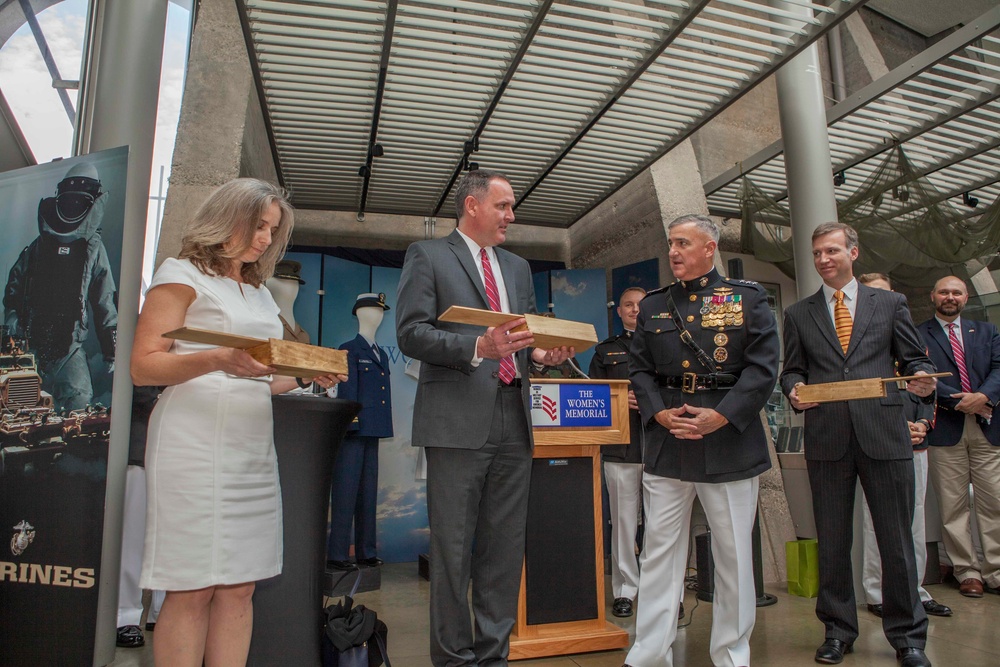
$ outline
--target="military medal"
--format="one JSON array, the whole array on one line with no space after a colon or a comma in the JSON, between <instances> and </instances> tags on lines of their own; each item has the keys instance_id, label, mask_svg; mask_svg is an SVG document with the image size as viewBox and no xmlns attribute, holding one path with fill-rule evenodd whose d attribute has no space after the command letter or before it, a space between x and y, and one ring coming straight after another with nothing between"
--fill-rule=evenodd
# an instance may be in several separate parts
<instances>
[{"instance_id":1,"label":"military medal","mask_svg":"<svg viewBox=\"0 0 1000 667\"><path fill-rule=\"evenodd\" d=\"M728 358L728 351L723 347L718 347L714 350L713 357L715 361L721 363L725 362Z\"/></svg>"},{"instance_id":2,"label":"military medal","mask_svg":"<svg viewBox=\"0 0 1000 667\"><path fill-rule=\"evenodd\" d=\"M714 338L714 342L717 346L721 347L727 344L729 339L727 335L723 333L717 333Z\"/></svg>"}]
</instances>

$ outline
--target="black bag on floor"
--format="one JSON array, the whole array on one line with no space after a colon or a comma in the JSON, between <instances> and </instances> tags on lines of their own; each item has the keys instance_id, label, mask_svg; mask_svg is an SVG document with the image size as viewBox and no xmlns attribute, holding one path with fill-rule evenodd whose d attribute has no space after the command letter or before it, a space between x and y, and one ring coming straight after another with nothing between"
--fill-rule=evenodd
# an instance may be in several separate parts
<instances>
[{"instance_id":1,"label":"black bag on floor","mask_svg":"<svg viewBox=\"0 0 1000 667\"><path fill-rule=\"evenodd\" d=\"M386 650L388 629L385 623L378 619L376 613L362 605L355 606L353 599L361 580L361 571L349 595L343 601L325 608L325 637L323 643L322 667L378 667L384 663L388 667L392 667Z\"/></svg>"}]
</instances>

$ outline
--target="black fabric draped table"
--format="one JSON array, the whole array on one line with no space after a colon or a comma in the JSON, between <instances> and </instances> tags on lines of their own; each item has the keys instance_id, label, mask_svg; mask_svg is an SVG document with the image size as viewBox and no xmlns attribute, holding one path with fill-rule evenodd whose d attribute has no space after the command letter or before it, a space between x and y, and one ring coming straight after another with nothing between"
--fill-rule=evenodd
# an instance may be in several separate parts
<instances>
[{"instance_id":1,"label":"black fabric draped table","mask_svg":"<svg viewBox=\"0 0 1000 667\"><path fill-rule=\"evenodd\" d=\"M321 644L323 635L322 588L326 559L326 534L333 464L346 430L362 406L357 402L310 395L280 395L273 398L274 434L282 494L284 555L282 575L257 583L253 601L254 625L247 666L295 665L299 667L318 667L321 663Z\"/></svg>"}]
</instances>

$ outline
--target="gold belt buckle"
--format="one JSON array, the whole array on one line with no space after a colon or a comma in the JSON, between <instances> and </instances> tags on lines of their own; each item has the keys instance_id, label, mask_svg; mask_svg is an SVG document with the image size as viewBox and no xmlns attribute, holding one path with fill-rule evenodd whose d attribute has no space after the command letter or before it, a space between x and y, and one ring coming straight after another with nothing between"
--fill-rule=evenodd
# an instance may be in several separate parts
<instances>
[{"instance_id":1,"label":"gold belt buckle","mask_svg":"<svg viewBox=\"0 0 1000 667\"><path fill-rule=\"evenodd\" d=\"M693 372L686 372L682 374L682 393L694 394L696 388L697 374Z\"/></svg>"}]
</instances>

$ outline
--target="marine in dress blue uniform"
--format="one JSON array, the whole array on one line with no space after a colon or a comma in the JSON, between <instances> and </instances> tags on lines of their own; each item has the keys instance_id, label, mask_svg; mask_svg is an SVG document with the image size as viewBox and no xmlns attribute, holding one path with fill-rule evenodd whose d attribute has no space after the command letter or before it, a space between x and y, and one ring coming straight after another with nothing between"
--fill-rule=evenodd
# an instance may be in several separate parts
<instances>
[{"instance_id":1,"label":"marine in dress blue uniform","mask_svg":"<svg viewBox=\"0 0 1000 667\"><path fill-rule=\"evenodd\" d=\"M710 656L715 667L741 667L750 664L749 639L754 626L756 598L753 580L751 532L756 513L758 476L771 467L760 411L775 388L780 348L775 318L768 305L765 290L755 282L723 278L712 266L719 231L705 216L682 216L668 226L671 267L679 282L652 292L641 302L636 331L630 350L630 377L645 428L643 494L647 520L640 563L636 640L625 662L633 667L673 666L672 649L688 551L691 506L696 494L704 507L712 533L712 551L716 569ZM685 329L702 354L681 339Z\"/></svg>"},{"instance_id":2,"label":"marine in dress blue uniform","mask_svg":"<svg viewBox=\"0 0 1000 667\"><path fill-rule=\"evenodd\" d=\"M353 339L338 347L348 352L348 380L338 386L338 397L359 402L362 408L343 441L334 466L331 499L331 527L328 542L328 565L341 569L352 567L349 557L352 522L354 526L355 559L359 565L378 565L376 542L376 517L378 478L378 439L393 437L389 359L384 350L368 341L360 333ZM362 294L357 300L352 312L356 314L359 308L376 306L388 310L384 294Z\"/></svg>"}]
</instances>

